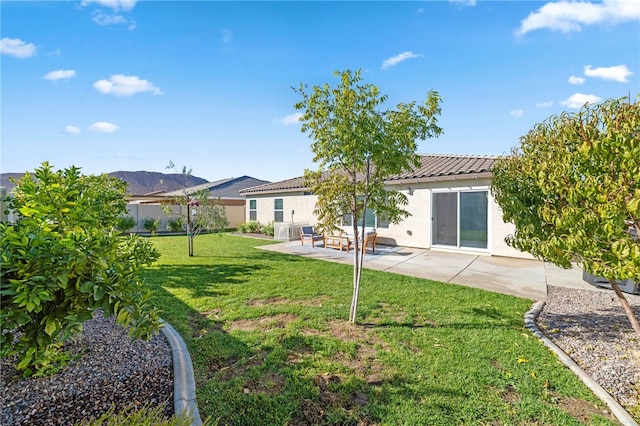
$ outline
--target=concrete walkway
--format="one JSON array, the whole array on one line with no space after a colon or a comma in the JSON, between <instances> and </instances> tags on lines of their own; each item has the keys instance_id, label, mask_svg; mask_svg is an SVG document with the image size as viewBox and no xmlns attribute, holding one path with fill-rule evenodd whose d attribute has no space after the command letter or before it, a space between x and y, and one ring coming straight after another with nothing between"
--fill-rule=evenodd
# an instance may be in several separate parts
<instances>
[{"instance_id":1,"label":"concrete walkway","mask_svg":"<svg viewBox=\"0 0 640 426\"><path fill-rule=\"evenodd\" d=\"M365 268L390 272L478 288L495 292L513 295L534 300L546 300L546 289L548 285L587 289L596 288L582 280L582 270L576 266L568 271L543 261L461 253L402 247L396 247L377 245L375 255L368 249L363 264ZM349 253L330 248L325 249L321 243L316 243L313 249L308 241L303 247L298 241L292 241L258 247L267 250L303 256L347 264L353 264L353 249Z\"/></svg>"}]
</instances>

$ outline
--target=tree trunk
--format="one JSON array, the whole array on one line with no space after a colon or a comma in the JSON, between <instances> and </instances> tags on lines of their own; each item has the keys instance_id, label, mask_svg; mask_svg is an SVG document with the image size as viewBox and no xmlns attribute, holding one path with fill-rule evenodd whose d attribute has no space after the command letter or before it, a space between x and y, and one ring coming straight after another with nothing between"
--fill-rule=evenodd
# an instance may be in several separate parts
<instances>
[{"instance_id":1,"label":"tree trunk","mask_svg":"<svg viewBox=\"0 0 640 426\"><path fill-rule=\"evenodd\" d=\"M640 337L640 324L627 300L624 295L620 289L618 284L616 280L609 279L609 281L615 293L620 301L625 312L631 323L632 327L636 334Z\"/></svg>"},{"instance_id":2,"label":"tree trunk","mask_svg":"<svg viewBox=\"0 0 640 426\"><path fill-rule=\"evenodd\" d=\"M188 253L189 257L193 257L193 235L191 219L190 206L190 200L188 200L187 203L187 227L188 249Z\"/></svg>"},{"instance_id":3,"label":"tree trunk","mask_svg":"<svg viewBox=\"0 0 640 426\"><path fill-rule=\"evenodd\" d=\"M359 241L357 231L357 223L354 219L354 259L353 290L352 299L349 317L349 322L355 325L357 314L357 308L359 295L360 279L360 275L362 266L358 259Z\"/></svg>"}]
</instances>

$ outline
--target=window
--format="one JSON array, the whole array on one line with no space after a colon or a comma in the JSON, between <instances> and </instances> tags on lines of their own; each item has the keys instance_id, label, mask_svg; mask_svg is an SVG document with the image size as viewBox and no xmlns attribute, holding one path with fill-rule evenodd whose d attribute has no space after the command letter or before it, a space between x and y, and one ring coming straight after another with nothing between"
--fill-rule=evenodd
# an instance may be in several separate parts
<instances>
[{"instance_id":1,"label":"window","mask_svg":"<svg viewBox=\"0 0 640 426\"><path fill-rule=\"evenodd\" d=\"M275 199L274 202L274 222L283 222L284 217L283 204L283 199Z\"/></svg>"},{"instance_id":2,"label":"window","mask_svg":"<svg viewBox=\"0 0 640 426\"><path fill-rule=\"evenodd\" d=\"M365 228L388 228L389 226L388 221L383 220L380 218L376 217L375 213L373 209L367 208L365 214ZM352 226L352 218L351 214L344 214L344 221L347 226ZM362 221L358 221L358 226L362 226Z\"/></svg>"},{"instance_id":3,"label":"window","mask_svg":"<svg viewBox=\"0 0 640 426\"><path fill-rule=\"evenodd\" d=\"M432 211L432 244L437 245L486 249L488 245L488 191L462 191L454 192L434 193Z\"/></svg>"},{"instance_id":4,"label":"window","mask_svg":"<svg viewBox=\"0 0 640 426\"><path fill-rule=\"evenodd\" d=\"M257 221L257 203L255 199L251 200L249 200L249 220L252 221Z\"/></svg>"}]
</instances>

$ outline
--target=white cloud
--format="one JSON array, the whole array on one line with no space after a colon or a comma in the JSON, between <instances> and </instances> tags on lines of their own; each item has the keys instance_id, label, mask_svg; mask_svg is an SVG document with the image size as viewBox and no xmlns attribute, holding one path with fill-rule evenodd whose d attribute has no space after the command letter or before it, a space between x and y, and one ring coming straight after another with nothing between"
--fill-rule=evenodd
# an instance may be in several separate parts
<instances>
[{"instance_id":1,"label":"white cloud","mask_svg":"<svg viewBox=\"0 0 640 426\"><path fill-rule=\"evenodd\" d=\"M136 76L128 76L120 74L110 76L109 80L102 79L93 84L94 88L104 94L112 94L118 96L129 96L143 92L149 92L154 95L158 95L162 94L161 90L152 83L146 80L142 80Z\"/></svg>"},{"instance_id":2,"label":"white cloud","mask_svg":"<svg viewBox=\"0 0 640 426\"><path fill-rule=\"evenodd\" d=\"M553 106L554 102L555 101L546 101L548 102L543 102L537 103L534 105L538 108L547 108Z\"/></svg>"},{"instance_id":3,"label":"white cloud","mask_svg":"<svg viewBox=\"0 0 640 426\"><path fill-rule=\"evenodd\" d=\"M81 133L81 131L78 127L70 125L67 125L64 130L64 133L71 134L77 134Z\"/></svg>"},{"instance_id":4,"label":"white cloud","mask_svg":"<svg viewBox=\"0 0 640 426\"><path fill-rule=\"evenodd\" d=\"M121 24L125 24L128 22L127 19L120 15L108 15L98 10L95 10L92 15L92 20L99 25L104 26Z\"/></svg>"},{"instance_id":5,"label":"white cloud","mask_svg":"<svg viewBox=\"0 0 640 426\"><path fill-rule=\"evenodd\" d=\"M513 110L509 112L509 115L513 117L522 117L524 114L524 110L520 109L516 110Z\"/></svg>"},{"instance_id":6,"label":"white cloud","mask_svg":"<svg viewBox=\"0 0 640 426\"><path fill-rule=\"evenodd\" d=\"M76 76L76 71L74 70L63 70L61 69L56 71L52 71L46 74L43 78L43 79L48 80L55 81L63 79L68 79Z\"/></svg>"},{"instance_id":7,"label":"white cloud","mask_svg":"<svg viewBox=\"0 0 640 426\"><path fill-rule=\"evenodd\" d=\"M91 124L88 129L93 132L106 133L111 133L117 131L120 127L116 125L111 123L105 122L96 122L92 124Z\"/></svg>"},{"instance_id":8,"label":"white cloud","mask_svg":"<svg viewBox=\"0 0 640 426\"><path fill-rule=\"evenodd\" d=\"M398 64L399 63L412 58L416 58L422 56L409 51L408 51L387 59L382 63L381 69L385 70L389 68Z\"/></svg>"},{"instance_id":9,"label":"white cloud","mask_svg":"<svg viewBox=\"0 0 640 426\"><path fill-rule=\"evenodd\" d=\"M602 99L595 95L591 95L579 93L575 93L565 100L560 102L560 104L565 106L569 108L578 109L583 107L587 103L592 104L597 103Z\"/></svg>"},{"instance_id":10,"label":"white cloud","mask_svg":"<svg viewBox=\"0 0 640 426\"><path fill-rule=\"evenodd\" d=\"M26 58L35 55L37 50L33 43L28 43L19 39L3 38L0 41L0 53L20 58Z\"/></svg>"},{"instance_id":11,"label":"white cloud","mask_svg":"<svg viewBox=\"0 0 640 426\"><path fill-rule=\"evenodd\" d=\"M624 83L628 82L627 76L628 77L634 74L625 65L621 65L609 67L604 67L594 68L590 65L584 66L584 73L586 76L599 78L607 80L611 80L619 82Z\"/></svg>"},{"instance_id":12,"label":"white cloud","mask_svg":"<svg viewBox=\"0 0 640 426\"><path fill-rule=\"evenodd\" d=\"M581 77L574 76L570 76L568 80L568 81L570 84L579 85L583 84L586 80L585 78Z\"/></svg>"},{"instance_id":13,"label":"white cloud","mask_svg":"<svg viewBox=\"0 0 640 426\"><path fill-rule=\"evenodd\" d=\"M298 124L299 120L302 116L302 114L300 113L293 113L295 114L290 114L280 119L274 120L277 122L285 125Z\"/></svg>"},{"instance_id":14,"label":"white cloud","mask_svg":"<svg viewBox=\"0 0 640 426\"><path fill-rule=\"evenodd\" d=\"M448 0L452 3L463 6L476 6L477 2L476 0Z\"/></svg>"},{"instance_id":15,"label":"white cloud","mask_svg":"<svg viewBox=\"0 0 640 426\"><path fill-rule=\"evenodd\" d=\"M596 3L585 1L570 1L563 0L547 3L521 21L521 25L516 31L516 35L523 35L530 31L541 29L558 30L564 32L581 31L583 25L604 24L614 24L625 21L640 20L640 3L636 0L606 0Z\"/></svg>"},{"instance_id":16,"label":"white cloud","mask_svg":"<svg viewBox=\"0 0 640 426\"><path fill-rule=\"evenodd\" d=\"M92 3L95 3L101 6L108 7L116 11L120 10L127 11L132 10L138 0L82 0L81 6L86 6Z\"/></svg>"}]
</instances>

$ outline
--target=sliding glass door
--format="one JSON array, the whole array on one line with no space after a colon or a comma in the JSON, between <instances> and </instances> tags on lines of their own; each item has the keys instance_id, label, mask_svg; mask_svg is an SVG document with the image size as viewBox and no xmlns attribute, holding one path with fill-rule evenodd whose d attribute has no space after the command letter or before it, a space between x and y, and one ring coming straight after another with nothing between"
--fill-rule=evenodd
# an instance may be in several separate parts
<instances>
[{"instance_id":1,"label":"sliding glass door","mask_svg":"<svg viewBox=\"0 0 640 426\"><path fill-rule=\"evenodd\" d=\"M459 191L454 192L433 193L432 218L432 244L456 247L486 249L488 245L488 191Z\"/></svg>"}]
</instances>

